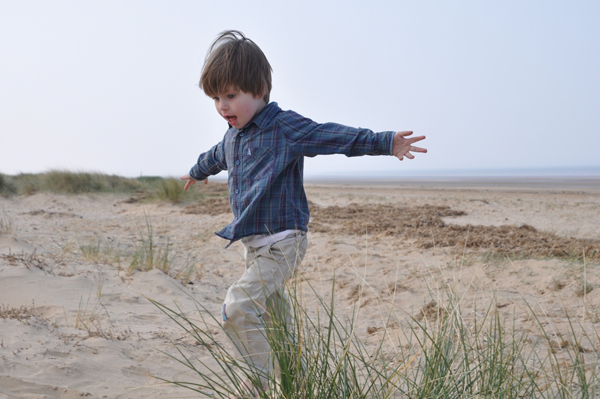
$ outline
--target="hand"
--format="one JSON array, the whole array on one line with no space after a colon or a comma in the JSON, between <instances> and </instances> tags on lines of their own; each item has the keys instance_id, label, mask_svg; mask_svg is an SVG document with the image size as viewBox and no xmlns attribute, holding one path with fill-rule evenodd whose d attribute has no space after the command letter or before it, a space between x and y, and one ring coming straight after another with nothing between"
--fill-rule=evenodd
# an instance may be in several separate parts
<instances>
[{"instance_id":1,"label":"hand","mask_svg":"<svg viewBox=\"0 0 600 399\"><path fill-rule=\"evenodd\" d=\"M428 151L424 148L413 146L411 145L414 143L425 139L425 136L419 136L406 139L405 137L412 135L414 133L411 131L404 131L400 132L396 132L394 136L393 143L392 154L400 160L402 161L405 156L410 159L414 159L414 155L410 152L418 152L425 153Z\"/></svg>"},{"instance_id":2,"label":"hand","mask_svg":"<svg viewBox=\"0 0 600 399\"><path fill-rule=\"evenodd\" d=\"M184 190L187 190L188 188L196 183L196 180L192 178L189 174L187 174L185 175L180 177L181 180L187 180L185 186L184 185ZM207 178L204 180L205 184L208 184L208 178Z\"/></svg>"}]
</instances>

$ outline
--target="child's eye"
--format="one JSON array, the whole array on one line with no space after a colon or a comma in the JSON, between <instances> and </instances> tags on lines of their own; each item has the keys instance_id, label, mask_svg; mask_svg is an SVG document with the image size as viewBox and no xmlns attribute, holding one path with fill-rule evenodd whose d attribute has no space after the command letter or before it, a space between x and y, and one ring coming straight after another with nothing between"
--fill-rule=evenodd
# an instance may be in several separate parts
<instances>
[{"instance_id":1,"label":"child's eye","mask_svg":"<svg viewBox=\"0 0 600 399\"><path fill-rule=\"evenodd\" d=\"M229 94L226 96L230 99L233 99L235 96L235 94Z\"/></svg>"},{"instance_id":2,"label":"child's eye","mask_svg":"<svg viewBox=\"0 0 600 399\"><path fill-rule=\"evenodd\" d=\"M219 97L214 97L212 98L214 101L218 101L219 99Z\"/></svg>"}]
</instances>

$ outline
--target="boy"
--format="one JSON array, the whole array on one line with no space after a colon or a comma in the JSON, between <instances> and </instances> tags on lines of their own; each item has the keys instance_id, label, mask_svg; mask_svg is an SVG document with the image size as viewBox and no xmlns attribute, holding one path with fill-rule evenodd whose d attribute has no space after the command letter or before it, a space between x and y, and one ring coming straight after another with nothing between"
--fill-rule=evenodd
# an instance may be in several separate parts
<instances>
[{"instance_id":1,"label":"boy","mask_svg":"<svg viewBox=\"0 0 600 399\"><path fill-rule=\"evenodd\" d=\"M208 96L213 98L217 111L230 125L223 140L207 152L203 153L187 175L180 177L187 182L184 189L223 170L227 170L230 202L234 217L233 222L216 234L232 242L241 239L246 251L246 269L241 279L229 288L222 310L224 328L245 360L266 377L272 372L269 357L270 349L265 337L264 325L270 320L267 310L277 303L289 309L283 289L286 281L290 278L304 257L307 245L306 235L309 218L309 209L303 186L303 156L340 153L349 156L376 155L394 155L402 161L404 157L414 159L412 152L426 153L425 149L411 145L426 137L407 138L412 132L388 132L376 133L366 129L358 129L332 123L318 124L292 111L282 111L275 102L268 103L271 87L271 67L266 57L257 45L238 31L224 31L215 41L209 49L201 75L200 86Z\"/></svg>"}]
</instances>

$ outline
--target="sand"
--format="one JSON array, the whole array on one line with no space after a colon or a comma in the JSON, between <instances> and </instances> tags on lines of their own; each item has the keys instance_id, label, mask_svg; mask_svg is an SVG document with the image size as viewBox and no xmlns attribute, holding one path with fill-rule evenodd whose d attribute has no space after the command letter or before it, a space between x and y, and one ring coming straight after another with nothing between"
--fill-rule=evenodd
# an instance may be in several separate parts
<instances>
[{"instance_id":1,"label":"sand","mask_svg":"<svg viewBox=\"0 0 600 399\"><path fill-rule=\"evenodd\" d=\"M120 195L85 195L69 196L45 193L0 198L0 209L13 226L0 234L0 398L130 398L193 397L193 392L159 382L156 378L194 380L193 374L165 354L175 354L173 342L189 344L199 357L207 354L150 302L150 298L194 316L192 297L217 316L227 288L243 271L243 248L238 242L225 250L225 242L213 234L232 219L222 198L225 188L217 183L210 184L212 199L201 205L148 203ZM559 330L566 322L565 311L582 321L585 328L600 328L600 264L593 249L600 239L600 185L597 180L575 183L548 180L540 184L488 180L476 181L382 182L356 185L348 182L320 182L307 185L307 194L314 208L309 250L300 271L300 281L309 281L327 294L335 272L339 311L350 310L357 300L361 311L357 333L369 343L377 343L383 322L381 309L391 306L418 317L439 290L449 284L462 294L464 312L474 312L494 302L501 313L517 315L518 324L526 328L526 302L541 310ZM147 237L149 224L158 247L169 241L169 271L127 271L141 237ZM571 245L572 254L521 251L534 235L551 246ZM446 243L443 236L451 230L457 239ZM515 240L520 233L521 239L503 247L501 240ZM495 235L503 228L508 228L506 237ZM584 277L588 288L581 290ZM471 246L479 239L482 245Z\"/></svg>"}]
</instances>

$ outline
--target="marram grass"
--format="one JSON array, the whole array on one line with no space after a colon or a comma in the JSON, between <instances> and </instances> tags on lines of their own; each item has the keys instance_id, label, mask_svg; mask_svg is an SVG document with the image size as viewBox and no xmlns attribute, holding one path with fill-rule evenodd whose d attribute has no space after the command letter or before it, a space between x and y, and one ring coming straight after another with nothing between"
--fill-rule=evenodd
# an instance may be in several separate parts
<instances>
[{"instance_id":1,"label":"marram grass","mask_svg":"<svg viewBox=\"0 0 600 399\"><path fill-rule=\"evenodd\" d=\"M211 314L196 300L197 319L157 302L151 301L192 337L197 345L191 348L175 345L179 355L168 355L189 368L194 377L186 381L165 381L195 391L200 397L227 398L237 393L239 397L300 399L477 398L597 398L600 393L598 374L598 333L587 333L568 317L569 330L560 334L532 309L528 308L530 323L527 328L517 328L515 315L501 316L493 301L486 309L463 313L459 299L450 288L433 302L435 310L411 316L391 305L377 343L370 343L356 331L361 309L356 305L346 316L338 311L334 300L327 300L305 281L310 296L316 298L317 306L306 306L302 298L300 285L294 284L287 291L292 302L294 325L282 322L286 317L275 309L269 309L273 321L265 330L272 349L272 362L279 368L278 377L260 375L232 351L218 317ZM254 394L239 394L247 391L243 381L250 381L254 387L261 387L261 377L269 379L269 390L253 389ZM333 285L327 297L336 298ZM204 357L197 357L199 347Z\"/></svg>"},{"instance_id":2,"label":"marram grass","mask_svg":"<svg viewBox=\"0 0 600 399\"><path fill-rule=\"evenodd\" d=\"M32 174L6 175L0 173L0 195L30 195L40 192L50 192L69 195L74 194L112 193L130 194L146 201L167 201L175 203L183 201L195 202L204 199L201 190L195 189L183 191L184 183L176 178L165 178L158 176L142 176L135 178L131 178L95 172L60 170L50 170L43 173Z\"/></svg>"},{"instance_id":3,"label":"marram grass","mask_svg":"<svg viewBox=\"0 0 600 399\"><path fill-rule=\"evenodd\" d=\"M171 255L170 250L171 246L168 235L164 235L162 241L159 240L155 232L149 217L145 213L145 229L138 226L139 234L138 243L128 269L130 275L134 270L147 271L154 269L158 269L169 275L171 267Z\"/></svg>"}]
</instances>

